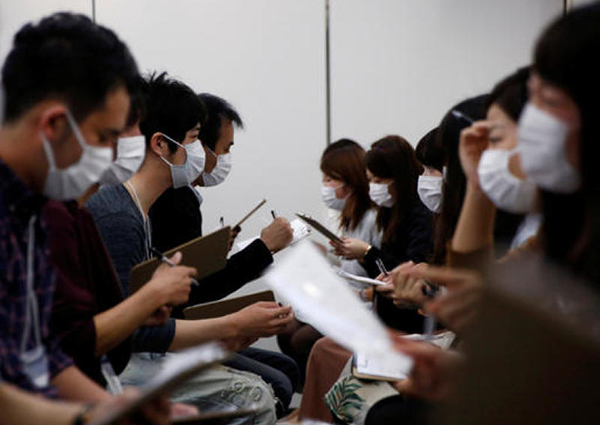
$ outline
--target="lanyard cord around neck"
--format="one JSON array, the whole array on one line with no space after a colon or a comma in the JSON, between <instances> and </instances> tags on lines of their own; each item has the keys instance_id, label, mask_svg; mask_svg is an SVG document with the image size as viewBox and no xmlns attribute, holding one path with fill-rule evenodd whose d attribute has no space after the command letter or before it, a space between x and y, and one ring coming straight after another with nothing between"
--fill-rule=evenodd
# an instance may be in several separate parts
<instances>
[{"instance_id":1,"label":"lanyard cord around neck","mask_svg":"<svg viewBox=\"0 0 600 425\"><path fill-rule=\"evenodd\" d=\"M20 350L21 354L26 352L26 347L30 334L31 327L33 327L37 347L42 346L38 306L34 286L34 267L35 245L35 224L37 217L34 215L29 219L28 232L27 252L26 265L27 269L26 286L27 297L26 302L26 309L24 330L21 342Z\"/></svg>"},{"instance_id":2,"label":"lanyard cord around neck","mask_svg":"<svg viewBox=\"0 0 600 425\"><path fill-rule=\"evenodd\" d=\"M148 215L144 211L136 190L132 183L128 180L125 184L129 187L133 195L133 199L142 216L144 227L146 247L146 258L149 259L151 258L151 251L150 249L152 245L151 236L151 230L150 221Z\"/></svg>"}]
</instances>

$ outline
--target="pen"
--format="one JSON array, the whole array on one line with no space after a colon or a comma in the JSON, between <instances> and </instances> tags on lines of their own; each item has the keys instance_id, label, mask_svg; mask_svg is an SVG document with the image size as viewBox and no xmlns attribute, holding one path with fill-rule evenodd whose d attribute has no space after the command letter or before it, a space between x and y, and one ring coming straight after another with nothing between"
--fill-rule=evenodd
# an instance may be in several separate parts
<instances>
[{"instance_id":1,"label":"pen","mask_svg":"<svg viewBox=\"0 0 600 425\"><path fill-rule=\"evenodd\" d=\"M389 277L389 275L386 269L384 264L381 259L382 258L377 258L375 261L376 264L379 270L385 277Z\"/></svg>"},{"instance_id":2,"label":"pen","mask_svg":"<svg viewBox=\"0 0 600 425\"><path fill-rule=\"evenodd\" d=\"M426 340L431 340L436 327L436 320L434 316L428 313L425 317L423 328L423 333ZM432 300L434 298L439 290L439 286L436 285L426 280L425 279L426 286L422 288L423 294Z\"/></svg>"},{"instance_id":3,"label":"pen","mask_svg":"<svg viewBox=\"0 0 600 425\"><path fill-rule=\"evenodd\" d=\"M426 286L422 288L422 294L429 298L434 298L437 293L439 290L439 286L436 285L426 280L425 279Z\"/></svg>"},{"instance_id":4,"label":"pen","mask_svg":"<svg viewBox=\"0 0 600 425\"><path fill-rule=\"evenodd\" d=\"M162 253L160 251L153 247L149 248L153 254L162 262L167 264L171 267L175 267L176 265ZM191 277L192 285L197 286L199 286L199 283L195 278Z\"/></svg>"},{"instance_id":5,"label":"pen","mask_svg":"<svg viewBox=\"0 0 600 425\"><path fill-rule=\"evenodd\" d=\"M277 218L277 214L275 210L271 210L271 214L274 220L275 219Z\"/></svg>"},{"instance_id":6,"label":"pen","mask_svg":"<svg viewBox=\"0 0 600 425\"><path fill-rule=\"evenodd\" d=\"M458 119L462 119L469 123L469 124L473 124L475 121L474 119L467 115L455 109L451 111L451 112L454 117Z\"/></svg>"}]
</instances>

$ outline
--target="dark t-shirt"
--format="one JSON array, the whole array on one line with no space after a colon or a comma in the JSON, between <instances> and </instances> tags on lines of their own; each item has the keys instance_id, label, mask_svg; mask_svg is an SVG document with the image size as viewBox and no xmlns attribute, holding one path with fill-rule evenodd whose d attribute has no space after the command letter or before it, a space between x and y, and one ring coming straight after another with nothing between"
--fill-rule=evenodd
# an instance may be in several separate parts
<instances>
[{"instance_id":1,"label":"dark t-shirt","mask_svg":"<svg viewBox=\"0 0 600 425\"><path fill-rule=\"evenodd\" d=\"M165 251L189 241L202 235L202 217L199 198L191 186L178 189L169 189L163 193L150 209L150 221L152 225L152 241L159 250ZM240 252L230 257L224 269L199 281L200 285L192 288L189 301L186 306L218 300L232 293L250 281L256 279L273 261L272 255L264 243L260 240L256 240ZM173 310L173 317L180 317L183 306Z\"/></svg>"}]
</instances>

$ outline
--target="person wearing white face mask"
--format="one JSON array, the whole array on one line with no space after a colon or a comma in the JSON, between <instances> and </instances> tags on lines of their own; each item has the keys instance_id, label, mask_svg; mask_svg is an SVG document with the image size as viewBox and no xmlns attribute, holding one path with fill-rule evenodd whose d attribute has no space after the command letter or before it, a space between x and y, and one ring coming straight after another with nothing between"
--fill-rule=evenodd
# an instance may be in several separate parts
<instances>
[{"instance_id":1,"label":"person wearing white face mask","mask_svg":"<svg viewBox=\"0 0 600 425\"><path fill-rule=\"evenodd\" d=\"M444 159L444 151L436 146L437 127L426 134L419 142L415 150L416 157L425 168L423 174L419 176L417 187L417 191L422 202L435 214L439 214L441 210L443 181L445 172Z\"/></svg>"},{"instance_id":2,"label":"person wearing white face mask","mask_svg":"<svg viewBox=\"0 0 600 425\"><path fill-rule=\"evenodd\" d=\"M348 139L342 139L333 143L326 148L321 157L320 167L322 174L322 197L324 205L335 211L337 226L341 237L357 239L379 248L381 243L381 233L377 227L376 220L377 213L369 196L368 181L366 176L365 151L358 143ZM313 346L323 335L310 325L297 320L278 336L278 345L283 352L296 360L301 370L305 372L309 354ZM343 257L328 256L332 263L341 269L354 275L369 276L363 266L355 259L347 259ZM370 301L372 297L372 288L348 282L358 292L364 301Z\"/></svg>"},{"instance_id":3,"label":"person wearing white face mask","mask_svg":"<svg viewBox=\"0 0 600 425\"><path fill-rule=\"evenodd\" d=\"M336 254L341 255L348 259L358 259L371 277L378 277L381 273L377 263L380 259L389 271L402 263L410 261L417 263L425 261L429 258L432 248L432 214L419 198L417 191L418 177L424 170L417 160L412 146L400 136L389 136L375 142L366 156L367 176L370 182L370 198L378 207L376 223L378 230L382 232L382 240L380 249L359 239L345 238L344 243L336 246ZM377 313L388 326L408 332L421 332L423 323L422 317L409 310L396 308L391 301L394 288L392 283L376 287L377 297Z\"/></svg>"},{"instance_id":4,"label":"person wearing white face mask","mask_svg":"<svg viewBox=\"0 0 600 425\"><path fill-rule=\"evenodd\" d=\"M225 99L205 93L197 95L206 109L206 115L202 120L199 136L206 153L206 162L204 170L200 176L194 183L195 187L190 186L177 189L169 189L162 194L152 207L149 214L152 224L152 240L157 249L164 251L202 235L202 219L200 190L207 186L209 190L218 190L228 176L231 169L231 152L234 145L235 130L243 127L243 121L235 109ZM221 299L257 277L274 261L272 253L284 248L291 240L293 235L289 222L284 218L280 217L262 231L260 237L244 249L230 257L224 269L200 281L200 287L193 288L187 305L194 305ZM228 365L237 369L259 373L265 382L272 386L279 401L277 408L278 415L283 414L290 402L298 380L299 371L293 360L282 354L251 348L239 352ZM172 317L184 317L180 306L173 311ZM233 229L232 236L233 241L240 229Z\"/></svg>"},{"instance_id":5,"label":"person wearing white face mask","mask_svg":"<svg viewBox=\"0 0 600 425\"><path fill-rule=\"evenodd\" d=\"M513 239L511 248L516 248L535 236L541 224L541 218L537 210L537 189L535 183L523 173L517 149L517 121L527 101L527 89L526 84L529 74L529 69L523 68L499 83L488 97L487 120L475 123L461 133L459 152L462 166L467 178L467 190L460 219L452 242L453 249L462 252L468 252L488 245L493 238L496 208L512 213L527 214Z\"/></svg>"},{"instance_id":6,"label":"person wearing white face mask","mask_svg":"<svg viewBox=\"0 0 600 425\"><path fill-rule=\"evenodd\" d=\"M328 146L321 158L321 169L323 176L322 196L324 204L329 208L338 212L338 226L342 237L362 240L378 248L381 244L381 233L376 224L376 210L370 198L368 181L366 176L365 151L358 143L347 139L342 139ZM341 269L356 275L367 276L367 272L358 261L342 259Z\"/></svg>"},{"instance_id":7,"label":"person wearing white face mask","mask_svg":"<svg viewBox=\"0 0 600 425\"><path fill-rule=\"evenodd\" d=\"M188 191L190 186L201 174L204 162L198 148L204 153L199 141L200 123L205 113L204 107L194 92L185 84L161 74L150 76L145 88L145 113L139 125L147 143L146 157L140 169L123 185L104 187L85 204L92 213L115 267L124 291L129 296L129 272L135 265L151 257L150 247L161 249L152 238L149 209L164 192L175 186ZM218 319L191 321L170 319L162 326L140 329L133 337L133 349L140 353L164 353L215 339L223 339L244 348L254 337L272 334L293 318L290 307L280 307L275 302L255 305ZM266 384L257 376L226 367L215 367L195 378L180 391L176 401L200 405L206 411L221 409L224 405L239 408L258 407L256 416L247 418L248 423L272 424L275 420L275 400ZM133 354L127 368L120 377L125 384L140 385L160 370L166 357L147 354ZM255 388L261 395L257 401L248 391L238 395L230 384L232 379L244 388ZM176 210L160 219L166 222L178 221ZM208 288L202 280L197 290L203 291ZM188 240L194 238L190 233Z\"/></svg>"},{"instance_id":8,"label":"person wearing white face mask","mask_svg":"<svg viewBox=\"0 0 600 425\"><path fill-rule=\"evenodd\" d=\"M98 27L86 16L59 13L23 27L14 38L14 43L2 67L2 80L5 90L5 115L0 132L0 212L4 248L0 252L0 262L4 271L0 279L0 320L2 324L0 335L0 380L35 395L28 408L35 410L44 403L39 397L48 396L86 403L94 403L111 399L110 394L83 374L62 351L56 334L49 329L50 311L53 299L56 271L48 255L46 222L42 213L50 198L58 200L75 199L96 182L112 161L112 150L116 137L123 129L138 73L137 67L128 49L110 29ZM77 408L80 413L70 414L70 420L84 421L86 408L82 405Z\"/></svg>"}]
</instances>

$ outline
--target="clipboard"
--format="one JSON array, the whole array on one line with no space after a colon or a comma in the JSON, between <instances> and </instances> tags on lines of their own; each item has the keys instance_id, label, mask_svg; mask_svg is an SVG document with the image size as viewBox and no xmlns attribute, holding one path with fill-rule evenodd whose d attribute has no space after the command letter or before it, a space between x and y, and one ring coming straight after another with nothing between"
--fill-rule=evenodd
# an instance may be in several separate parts
<instances>
[{"instance_id":1,"label":"clipboard","mask_svg":"<svg viewBox=\"0 0 600 425\"><path fill-rule=\"evenodd\" d=\"M338 243L343 243L343 240L338 236L332 232L316 220L309 216L305 214L299 213L295 215L308 224L312 227L317 231L330 240L330 241Z\"/></svg>"},{"instance_id":2,"label":"clipboard","mask_svg":"<svg viewBox=\"0 0 600 425\"><path fill-rule=\"evenodd\" d=\"M275 301L275 297L273 292L269 290L245 296L226 300L207 303L197 305L186 308L183 312L185 319L190 320L197 320L215 318L221 317L238 311L257 302L264 301Z\"/></svg>"},{"instance_id":3,"label":"clipboard","mask_svg":"<svg viewBox=\"0 0 600 425\"><path fill-rule=\"evenodd\" d=\"M179 352L177 359L171 358L164 363L163 368L160 372L152 377L149 382L140 387L140 395L132 401L117 407L108 415L104 418L98 421L94 421L89 425L112 425L131 414L147 402L162 394L167 394L181 385L200 372L216 364L221 363L229 358L229 353L216 343L212 342Z\"/></svg>"},{"instance_id":4,"label":"clipboard","mask_svg":"<svg viewBox=\"0 0 600 425\"><path fill-rule=\"evenodd\" d=\"M224 268L227 263L227 258L231 229L230 227L225 227L210 234L189 241L164 253L168 257L179 251L184 255L180 264L197 268L198 273L196 277L199 280L216 272ZM154 258L135 265L130 272L130 294L135 292L151 279L154 272L162 262L158 259Z\"/></svg>"},{"instance_id":5,"label":"clipboard","mask_svg":"<svg viewBox=\"0 0 600 425\"><path fill-rule=\"evenodd\" d=\"M233 228L233 229L240 228L243 223L247 220L264 205L267 203L266 199L263 199L263 200L259 202L259 204L255 207L238 222Z\"/></svg>"}]
</instances>

